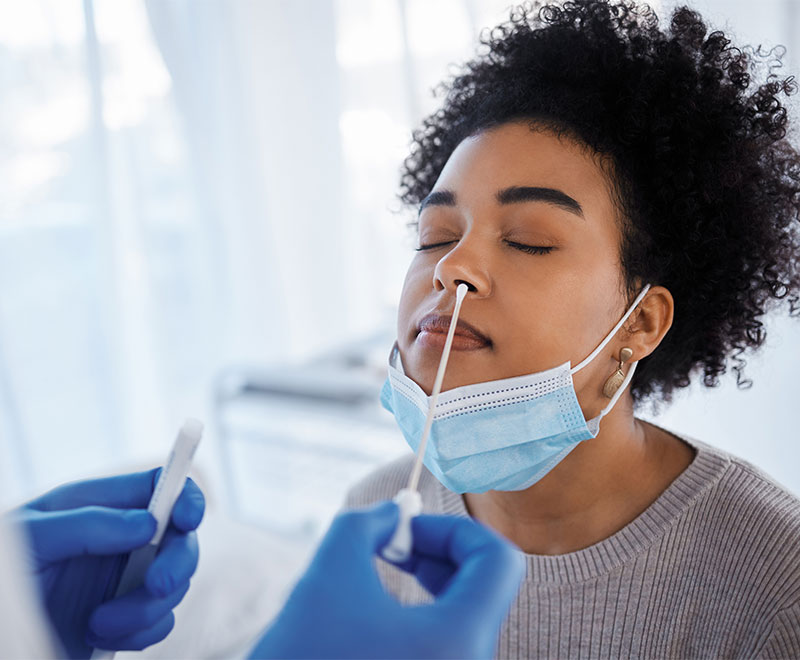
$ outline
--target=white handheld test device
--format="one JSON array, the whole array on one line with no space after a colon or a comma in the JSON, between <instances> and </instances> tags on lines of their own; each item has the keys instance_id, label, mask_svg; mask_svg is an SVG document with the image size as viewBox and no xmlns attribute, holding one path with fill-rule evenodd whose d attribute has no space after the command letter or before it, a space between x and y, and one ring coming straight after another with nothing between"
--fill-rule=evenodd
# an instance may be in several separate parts
<instances>
[{"instance_id":1,"label":"white handheld test device","mask_svg":"<svg viewBox=\"0 0 800 660\"><path fill-rule=\"evenodd\" d=\"M199 420L188 418L180 429L166 463L159 477L148 505L147 509L155 518L157 525L155 533L147 545L131 552L114 595L115 598L125 595L142 585L147 569L155 557L169 522L172 510L185 484L194 455L202 437L203 425ZM111 660L114 656L114 652L95 649L90 660Z\"/></svg>"}]
</instances>

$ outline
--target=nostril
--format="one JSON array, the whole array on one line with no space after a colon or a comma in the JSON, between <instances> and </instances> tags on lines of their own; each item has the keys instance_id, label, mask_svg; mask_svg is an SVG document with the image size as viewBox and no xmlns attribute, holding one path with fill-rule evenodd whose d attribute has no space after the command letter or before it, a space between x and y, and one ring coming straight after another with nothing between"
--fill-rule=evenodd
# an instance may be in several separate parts
<instances>
[{"instance_id":1,"label":"nostril","mask_svg":"<svg viewBox=\"0 0 800 660\"><path fill-rule=\"evenodd\" d=\"M467 285L469 293L470 292L475 292L478 290L475 286L468 282L464 280L463 280L458 279L454 281L456 286L456 287L460 284L462 283L466 285Z\"/></svg>"}]
</instances>

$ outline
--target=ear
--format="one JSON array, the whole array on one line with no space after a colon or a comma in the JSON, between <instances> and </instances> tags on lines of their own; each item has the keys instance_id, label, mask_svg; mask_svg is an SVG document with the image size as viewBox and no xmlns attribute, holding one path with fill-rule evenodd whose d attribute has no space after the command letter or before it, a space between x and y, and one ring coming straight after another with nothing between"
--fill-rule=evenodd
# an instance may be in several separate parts
<instances>
[{"instance_id":1,"label":"ear","mask_svg":"<svg viewBox=\"0 0 800 660\"><path fill-rule=\"evenodd\" d=\"M632 360L639 360L651 354L657 347L672 325L674 313L674 300L669 290L662 286L655 286L650 289L631 316L625 328L627 336L625 343L634 351Z\"/></svg>"}]
</instances>

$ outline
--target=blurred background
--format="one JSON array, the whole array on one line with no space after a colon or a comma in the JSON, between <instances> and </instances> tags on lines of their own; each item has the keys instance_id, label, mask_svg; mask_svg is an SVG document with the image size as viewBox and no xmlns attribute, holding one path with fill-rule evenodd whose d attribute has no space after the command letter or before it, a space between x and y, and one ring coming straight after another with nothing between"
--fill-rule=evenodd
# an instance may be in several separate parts
<instances>
[{"instance_id":1,"label":"blurred background","mask_svg":"<svg viewBox=\"0 0 800 660\"><path fill-rule=\"evenodd\" d=\"M195 471L210 497L210 512L202 532L203 563L171 638L147 652L152 656L219 657L243 650L280 602L351 484L376 466L408 450L377 398L394 332L396 304L414 240L396 197L399 164L406 154L411 129L437 104L430 90L474 50L478 33L508 16L509 0L0 0L0 500L10 504L66 480L151 466L162 461L183 418L194 415L208 426ZM795 420L800 366L800 321L779 318L770 323L768 346L747 365L753 388L738 391L731 376L717 389L689 388L668 409L643 411L648 418L747 458L793 491L800 494L800 441ZM794 72L800 57L800 5L793 0L699 0L689 3L743 44L786 47L785 69ZM650 3L664 14L676 3Z\"/></svg>"}]
</instances>

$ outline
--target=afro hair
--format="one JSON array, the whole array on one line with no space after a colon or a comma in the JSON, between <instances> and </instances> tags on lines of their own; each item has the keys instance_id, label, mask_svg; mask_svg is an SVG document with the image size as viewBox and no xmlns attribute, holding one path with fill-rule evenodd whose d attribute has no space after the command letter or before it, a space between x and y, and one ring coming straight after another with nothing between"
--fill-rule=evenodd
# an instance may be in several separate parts
<instances>
[{"instance_id":1,"label":"afro hair","mask_svg":"<svg viewBox=\"0 0 800 660\"><path fill-rule=\"evenodd\" d=\"M462 139L508 121L529 120L533 126L578 140L603 158L621 216L620 259L629 296L646 281L669 288L675 300L674 323L657 350L641 361L630 386L634 400L669 401L675 389L689 386L693 375L701 375L705 386L717 386L721 375L732 368L740 387L748 386L742 354L760 347L765 340L764 315L782 304L795 315L800 287L800 158L787 138L788 116L785 98L795 92L794 79L777 75L781 53L735 47L724 33L710 30L699 14L685 7L675 9L666 29L650 7L629 1L577 0L560 4L526 5L513 9L509 21L482 35L478 54L440 88L444 104L414 132L411 149L401 171L401 201L417 206L432 189L448 158Z\"/></svg>"}]
</instances>

